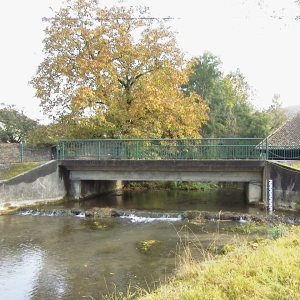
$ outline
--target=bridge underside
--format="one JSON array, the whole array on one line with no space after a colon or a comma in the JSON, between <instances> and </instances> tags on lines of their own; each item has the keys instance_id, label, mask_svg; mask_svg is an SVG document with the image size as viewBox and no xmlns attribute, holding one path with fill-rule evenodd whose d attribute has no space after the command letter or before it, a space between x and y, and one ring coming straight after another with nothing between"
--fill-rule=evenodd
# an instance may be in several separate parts
<instances>
[{"instance_id":1,"label":"bridge underside","mask_svg":"<svg viewBox=\"0 0 300 300\"><path fill-rule=\"evenodd\" d=\"M136 181L198 181L241 182L262 181L262 175L264 167L264 162L257 160L179 160L114 160L65 160L58 163L70 171L70 180L113 180Z\"/></svg>"},{"instance_id":2,"label":"bridge underside","mask_svg":"<svg viewBox=\"0 0 300 300\"><path fill-rule=\"evenodd\" d=\"M69 179L74 182L91 180L96 181L118 180L127 181L203 181L226 182L243 182L248 184L246 189L249 202L255 202L261 200L264 171L264 161L256 160L115 160L112 159L108 160L63 160L58 163L70 171Z\"/></svg>"}]
</instances>

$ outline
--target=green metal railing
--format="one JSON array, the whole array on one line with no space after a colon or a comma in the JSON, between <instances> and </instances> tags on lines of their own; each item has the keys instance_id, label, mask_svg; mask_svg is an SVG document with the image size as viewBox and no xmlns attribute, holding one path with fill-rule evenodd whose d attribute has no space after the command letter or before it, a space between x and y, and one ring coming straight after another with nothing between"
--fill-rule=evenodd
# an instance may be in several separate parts
<instances>
[{"instance_id":1,"label":"green metal railing","mask_svg":"<svg viewBox=\"0 0 300 300\"><path fill-rule=\"evenodd\" d=\"M271 160L300 160L300 145L299 147L293 146L285 146L279 145L277 146L275 145L270 146L272 147L268 147L268 159Z\"/></svg>"},{"instance_id":2,"label":"green metal railing","mask_svg":"<svg viewBox=\"0 0 300 300\"><path fill-rule=\"evenodd\" d=\"M164 160L183 159L268 159L267 140L260 138L205 138L201 139L102 139L80 140L62 140L57 143L57 160L78 159L93 159L97 160L104 159L160 159Z\"/></svg>"}]
</instances>

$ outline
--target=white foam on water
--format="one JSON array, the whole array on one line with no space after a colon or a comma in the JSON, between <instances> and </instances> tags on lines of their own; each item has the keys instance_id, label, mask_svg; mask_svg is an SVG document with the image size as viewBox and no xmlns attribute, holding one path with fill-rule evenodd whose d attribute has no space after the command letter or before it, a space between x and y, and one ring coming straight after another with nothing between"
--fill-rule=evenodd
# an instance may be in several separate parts
<instances>
[{"instance_id":1,"label":"white foam on water","mask_svg":"<svg viewBox=\"0 0 300 300\"><path fill-rule=\"evenodd\" d=\"M85 218L85 213L81 213L77 215L75 215L75 217L80 218Z\"/></svg>"},{"instance_id":2,"label":"white foam on water","mask_svg":"<svg viewBox=\"0 0 300 300\"><path fill-rule=\"evenodd\" d=\"M156 217L158 218L152 217L154 218L148 217L140 217L133 214L132 215L128 215L120 216L120 218L127 219L131 219L129 220L133 223L148 223L156 221L165 221L172 222L181 221L182 219L180 215L176 218L164 217Z\"/></svg>"}]
</instances>

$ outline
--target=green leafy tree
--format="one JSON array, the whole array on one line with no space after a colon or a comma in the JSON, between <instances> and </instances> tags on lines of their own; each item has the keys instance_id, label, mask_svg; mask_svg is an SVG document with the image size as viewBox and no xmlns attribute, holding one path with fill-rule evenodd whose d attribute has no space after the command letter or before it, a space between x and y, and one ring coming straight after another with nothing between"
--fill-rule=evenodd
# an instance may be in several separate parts
<instances>
[{"instance_id":1,"label":"green leafy tree","mask_svg":"<svg viewBox=\"0 0 300 300\"><path fill-rule=\"evenodd\" d=\"M267 110L267 113L270 117L270 133L275 130L279 127L285 122L287 121L288 117L287 117L285 109L284 109L281 101L280 100L280 96L279 94L275 94L272 100L272 104L270 106Z\"/></svg>"},{"instance_id":2,"label":"green leafy tree","mask_svg":"<svg viewBox=\"0 0 300 300\"><path fill-rule=\"evenodd\" d=\"M247 132L248 137L253 138L260 138L267 137L271 132L270 115L265 111L256 111L252 114L251 119L248 120L248 124L249 126Z\"/></svg>"},{"instance_id":3,"label":"green leafy tree","mask_svg":"<svg viewBox=\"0 0 300 300\"><path fill-rule=\"evenodd\" d=\"M245 130L247 126L247 121L252 110L252 107L249 101L251 93L251 90L240 71L233 72L224 76L221 68L222 64L219 58L209 52L205 52L202 56L195 58L192 67L193 73L189 75L189 83L182 87L186 93L194 92L200 95L206 102L209 107L209 120L201 127L201 132L204 137L240 137L245 135Z\"/></svg>"},{"instance_id":4,"label":"green leafy tree","mask_svg":"<svg viewBox=\"0 0 300 300\"><path fill-rule=\"evenodd\" d=\"M285 122L287 121L287 116L285 110L282 106L282 104L280 101L280 96L277 94L275 94L272 100L272 103L269 108L261 111L257 111L253 114L251 116L248 121L249 121L248 128L248 137L266 137L276 130L278 128Z\"/></svg>"},{"instance_id":5,"label":"green leafy tree","mask_svg":"<svg viewBox=\"0 0 300 300\"><path fill-rule=\"evenodd\" d=\"M253 111L253 107L249 99L250 99L251 89L241 72L238 69L236 72L232 72L224 77L223 81L224 85L224 94L225 112L224 116L226 124L224 131L224 137L248 137L248 120L251 119Z\"/></svg>"},{"instance_id":6,"label":"green leafy tree","mask_svg":"<svg viewBox=\"0 0 300 300\"><path fill-rule=\"evenodd\" d=\"M23 110L19 111L15 105L6 105L3 102L0 106L4 107L0 109L0 136L1 142L5 142L16 143L25 142L28 134L38 126L38 122L33 120L29 118L25 115Z\"/></svg>"},{"instance_id":7,"label":"green leafy tree","mask_svg":"<svg viewBox=\"0 0 300 300\"><path fill-rule=\"evenodd\" d=\"M36 90L36 96L41 99L41 105L45 113L58 122L72 125L74 137L99 137L106 135L110 137L200 137L200 128L207 119L207 105L194 91L185 96L180 87L188 81L189 68L181 51L177 46L175 36L166 26L166 20L159 20L152 18L147 8L142 6L129 8L121 5L109 7L100 7L98 0L68 0L67 5L56 12L53 18L44 19L49 24L45 31L44 48L44 58L31 82Z\"/></svg>"}]
</instances>

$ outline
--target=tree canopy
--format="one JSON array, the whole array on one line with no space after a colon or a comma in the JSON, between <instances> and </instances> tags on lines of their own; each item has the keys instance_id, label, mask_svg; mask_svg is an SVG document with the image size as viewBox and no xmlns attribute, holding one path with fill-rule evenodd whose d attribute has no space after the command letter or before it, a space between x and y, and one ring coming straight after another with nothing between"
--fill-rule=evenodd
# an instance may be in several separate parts
<instances>
[{"instance_id":1,"label":"tree canopy","mask_svg":"<svg viewBox=\"0 0 300 300\"><path fill-rule=\"evenodd\" d=\"M15 105L6 105L3 103L1 103L2 108L0 110L0 138L1 142L17 143L21 142L25 142L27 137L30 132L38 127L38 122L33 120L29 118L24 114L23 110L18 110Z\"/></svg>"},{"instance_id":2,"label":"tree canopy","mask_svg":"<svg viewBox=\"0 0 300 300\"><path fill-rule=\"evenodd\" d=\"M193 59L194 62L192 66L193 72L189 76L189 82L183 86L185 93L194 92L200 95L206 102L209 107L209 120L202 126L201 131L203 137L266 137L286 120L286 115L279 100L279 95L275 95L272 104L269 108L262 111L256 110L251 102L253 93L252 89L247 82L239 69L228 74L224 74L222 70L222 63L220 58L209 52L204 52L204 54Z\"/></svg>"},{"instance_id":3,"label":"tree canopy","mask_svg":"<svg viewBox=\"0 0 300 300\"><path fill-rule=\"evenodd\" d=\"M66 6L55 12L54 17L44 19L48 24L45 30L44 49L44 58L31 82L36 90L36 96L41 99L41 105L45 113L57 122L68 124L72 131L73 137L122 137L201 137L200 129L207 119L207 106L199 94L192 91L186 96L180 87L188 82L190 70L181 51L177 46L175 36L167 27L166 20L152 18L148 8L141 6L128 8L124 6L100 7L98 0L68 0Z\"/></svg>"},{"instance_id":4,"label":"tree canopy","mask_svg":"<svg viewBox=\"0 0 300 300\"><path fill-rule=\"evenodd\" d=\"M187 93L194 92L198 94L206 101L209 108L209 120L202 128L202 135L205 137L239 137L244 136L247 125L246 120L251 112L252 108L250 101L251 90L240 70L224 75L222 69L222 63L220 58L209 52L205 52L202 56L196 57L192 66L194 72L189 75L189 82L183 88Z\"/></svg>"}]
</instances>

